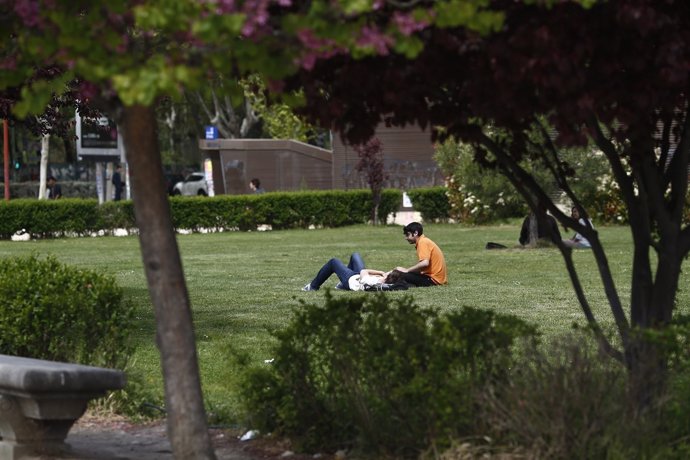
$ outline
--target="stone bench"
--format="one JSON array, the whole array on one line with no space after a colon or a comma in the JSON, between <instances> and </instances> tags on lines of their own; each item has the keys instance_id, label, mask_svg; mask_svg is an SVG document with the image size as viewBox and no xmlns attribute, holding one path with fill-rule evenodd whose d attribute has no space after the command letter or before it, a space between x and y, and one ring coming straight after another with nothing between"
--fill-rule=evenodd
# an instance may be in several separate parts
<instances>
[{"instance_id":1,"label":"stone bench","mask_svg":"<svg viewBox=\"0 0 690 460\"><path fill-rule=\"evenodd\" d=\"M31 455L58 454L64 452L68 447L64 441L73 424L83 415L90 400L102 396L109 390L123 389L126 381L124 373L117 370L74 364L3 355L0 355L0 459L17 459Z\"/></svg>"}]
</instances>

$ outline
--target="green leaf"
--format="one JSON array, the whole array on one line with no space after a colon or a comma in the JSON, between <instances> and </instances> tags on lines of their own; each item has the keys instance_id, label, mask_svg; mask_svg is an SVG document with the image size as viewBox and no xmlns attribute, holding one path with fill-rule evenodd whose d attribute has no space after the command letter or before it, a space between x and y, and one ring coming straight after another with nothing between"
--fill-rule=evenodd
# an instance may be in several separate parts
<instances>
[{"instance_id":1,"label":"green leaf","mask_svg":"<svg viewBox=\"0 0 690 460\"><path fill-rule=\"evenodd\" d=\"M435 3L436 21L437 26L444 28L463 27L485 34L498 29L503 23L504 15L500 12L496 12L484 9L487 5L487 2L483 0L451 0L443 2Z\"/></svg>"},{"instance_id":2,"label":"green leaf","mask_svg":"<svg viewBox=\"0 0 690 460\"><path fill-rule=\"evenodd\" d=\"M401 36L397 38L394 47L395 51L401 54L410 59L412 59L419 55L419 53L423 50L424 46L423 42L419 38L415 36L411 36L407 37Z\"/></svg>"}]
</instances>

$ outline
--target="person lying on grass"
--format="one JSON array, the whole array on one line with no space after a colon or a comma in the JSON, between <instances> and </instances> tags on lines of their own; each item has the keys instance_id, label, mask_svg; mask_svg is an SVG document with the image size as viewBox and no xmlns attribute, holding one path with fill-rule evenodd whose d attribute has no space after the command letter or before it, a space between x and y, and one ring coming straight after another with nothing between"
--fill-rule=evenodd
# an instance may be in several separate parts
<instances>
[{"instance_id":1,"label":"person lying on grass","mask_svg":"<svg viewBox=\"0 0 690 460\"><path fill-rule=\"evenodd\" d=\"M386 284L394 284L401 279L402 273L396 270L386 272L379 270L365 268L364 262L359 253L355 252L350 257L349 263L346 265L340 259L334 258L325 263L319 271L314 279L303 287L302 291L317 291L321 286L331 275L336 274L339 279L336 289L358 291L364 290L368 287Z\"/></svg>"}]
</instances>

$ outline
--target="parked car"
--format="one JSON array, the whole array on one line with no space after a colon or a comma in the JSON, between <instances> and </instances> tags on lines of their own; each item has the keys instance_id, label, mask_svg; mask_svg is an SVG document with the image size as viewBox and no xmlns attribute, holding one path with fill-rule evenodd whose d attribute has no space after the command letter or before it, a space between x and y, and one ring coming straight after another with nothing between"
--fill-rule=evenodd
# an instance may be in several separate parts
<instances>
[{"instance_id":1,"label":"parked car","mask_svg":"<svg viewBox=\"0 0 690 460\"><path fill-rule=\"evenodd\" d=\"M166 190L169 196L174 194L174 188L177 183L183 181L185 177L181 174L173 173L164 173L164 177L166 184Z\"/></svg>"},{"instance_id":2,"label":"parked car","mask_svg":"<svg viewBox=\"0 0 690 460\"><path fill-rule=\"evenodd\" d=\"M196 172L188 175L183 181L176 183L173 189L173 195L196 196L194 195L204 196L208 196L208 186L203 172Z\"/></svg>"}]
</instances>

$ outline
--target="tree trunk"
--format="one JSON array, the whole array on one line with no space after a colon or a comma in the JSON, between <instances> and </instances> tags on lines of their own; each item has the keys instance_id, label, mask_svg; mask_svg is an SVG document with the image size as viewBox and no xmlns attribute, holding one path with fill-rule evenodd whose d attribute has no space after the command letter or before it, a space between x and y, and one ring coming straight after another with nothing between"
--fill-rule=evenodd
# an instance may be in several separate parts
<instances>
[{"instance_id":1,"label":"tree trunk","mask_svg":"<svg viewBox=\"0 0 690 460\"><path fill-rule=\"evenodd\" d=\"M668 379L668 360L663 345L650 340L642 335L637 335L631 339L629 348L627 352L628 360L628 387L638 413L644 412L655 407L655 403L659 401L660 396L664 395Z\"/></svg>"},{"instance_id":2,"label":"tree trunk","mask_svg":"<svg viewBox=\"0 0 690 460\"><path fill-rule=\"evenodd\" d=\"M372 189L372 205L371 218L374 226L379 224L379 208L381 200L381 189Z\"/></svg>"},{"instance_id":3,"label":"tree trunk","mask_svg":"<svg viewBox=\"0 0 690 460\"><path fill-rule=\"evenodd\" d=\"M105 175L104 192L105 190L104 198L104 202L113 201L113 190L112 177L114 169L112 162L106 162Z\"/></svg>"},{"instance_id":4,"label":"tree trunk","mask_svg":"<svg viewBox=\"0 0 690 460\"><path fill-rule=\"evenodd\" d=\"M49 147L50 135L46 134L42 136L41 143L41 150L39 178L39 191L38 196L39 200L45 199L47 198L46 194L47 172L49 156Z\"/></svg>"},{"instance_id":5,"label":"tree trunk","mask_svg":"<svg viewBox=\"0 0 690 460\"><path fill-rule=\"evenodd\" d=\"M157 141L155 113L151 107L133 106L124 108L122 117L123 137L131 170L130 177L133 189L135 215L138 228L143 262L156 319L156 338L161 357L167 413L167 429L175 459L215 459L208 432L200 382L191 310L179 252L172 225L169 205L164 182L161 158Z\"/></svg>"},{"instance_id":6,"label":"tree trunk","mask_svg":"<svg viewBox=\"0 0 690 460\"><path fill-rule=\"evenodd\" d=\"M528 246L533 248L536 247L539 239L538 228L539 228L539 224L537 215L532 212L528 218L529 220L529 229Z\"/></svg>"}]
</instances>

